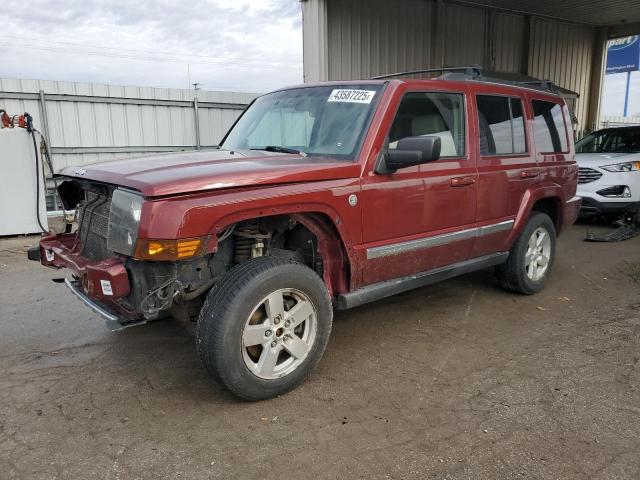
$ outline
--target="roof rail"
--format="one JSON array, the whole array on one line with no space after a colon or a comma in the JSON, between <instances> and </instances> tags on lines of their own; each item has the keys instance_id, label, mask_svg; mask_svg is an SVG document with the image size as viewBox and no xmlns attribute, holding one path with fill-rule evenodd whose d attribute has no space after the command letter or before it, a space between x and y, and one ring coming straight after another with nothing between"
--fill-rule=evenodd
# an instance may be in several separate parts
<instances>
[{"instance_id":1,"label":"roof rail","mask_svg":"<svg viewBox=\"0 0 640 480\"><path fill-rule=\"evenodd\" d=\"M482 67L478 65L471 65L473 66L455 67L448 67L425 69L409 71L400 72L372 77L371 80L377 80L409 75L428 73L460 72L470 77L478 77L482 75Z\"/></svg>"},{"instance_id":2,"label":"roof rail","mask_svg":"<svg viewBox=\"0 0 640 480\"><path fill-rule=\"evenodd\" d=\"M517 84L525 86L527 85L538 86L550 89L551 89L556 85L550 80L528 80L526 81L520 81L516 82Z\"/></svg>"},{"instance_id":3,"label":"roof rail","mask_svg":"<svg viewBox=\"0 0 640 480\"><path fill-rule=\"evenodd\" d=\"M400 72L373 77L373 79L377 80L424 73L442 73L437 79L450 80L472 80L507 85L517 86L550 92L564 97L575 98L579 96L576 92L560 87L549 80L541 80L527 75L504 72L485 72L482 66L478 65L473 65L469 66L447 67Z\"/></svg>"}]
</instances>

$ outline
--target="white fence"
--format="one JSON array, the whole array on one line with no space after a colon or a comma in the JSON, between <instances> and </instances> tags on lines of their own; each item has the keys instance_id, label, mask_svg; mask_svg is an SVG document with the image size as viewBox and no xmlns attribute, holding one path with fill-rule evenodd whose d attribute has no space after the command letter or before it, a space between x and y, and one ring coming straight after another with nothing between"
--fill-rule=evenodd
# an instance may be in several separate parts
<instances>
[{"instance_id":1,"label":"white fence","mask_svg":"<svg viewBox=\"0 0 640 480\"><path fill-rule=\"evenodd\" d=\"M55 171L70 165L81 165L120 158L161 152L200 149L217 145L224 134L246 106L257 95L249 93L206 91L198 91L196 100L193 90L152 88L34 80L0 79L0 108L15 115L27 112L33 116L35 125L48 140Z\"/></svg>"},{"instance_id":2,"label":"white fence","mask_svg":"<svg viewBox=\"0 0 640 480\"><path fill-rule=\"evenodd\" d=\"M640 117L634 117L612 116L603 116L600 120L600 127L603 128L620 126L631 125L640 125Z\"/></svg>"}]
</instances>

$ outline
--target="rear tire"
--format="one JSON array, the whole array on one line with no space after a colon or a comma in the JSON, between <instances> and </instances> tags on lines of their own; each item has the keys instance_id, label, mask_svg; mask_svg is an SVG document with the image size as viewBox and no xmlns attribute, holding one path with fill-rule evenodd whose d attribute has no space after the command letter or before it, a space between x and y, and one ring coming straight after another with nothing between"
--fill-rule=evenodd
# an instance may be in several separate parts
<instances>
[{"instance_id":1,"label":"rear tire","mask_svg":"<svg viewBox=\"0 0 640 480\"><path fill-rule=\"evenodd\" d=\"M542 288L552 269L555 258L556 240L556 232L554 224L549 216L540 212L533 212L522 232L511 249L507 262L496 267L496 273L501 287L507 290L529 295L539 292Z\"/></svg>"},{"instance_id":2,"label":"rear tire","mask_svg":"<svg viewBox=\"0 0 640 480\"><path fill-rule=\"evenodd\" d=\"M210 375L237 396L247 400L260 400L283 394L300 384L322 357L330 334L333 314L331 301L326 287L318 275L311 269L294 261L269 257L259 257L240 264L225 275L207 297L199 316L196 336L199 356Z\"/></svg>"}]
</instances>

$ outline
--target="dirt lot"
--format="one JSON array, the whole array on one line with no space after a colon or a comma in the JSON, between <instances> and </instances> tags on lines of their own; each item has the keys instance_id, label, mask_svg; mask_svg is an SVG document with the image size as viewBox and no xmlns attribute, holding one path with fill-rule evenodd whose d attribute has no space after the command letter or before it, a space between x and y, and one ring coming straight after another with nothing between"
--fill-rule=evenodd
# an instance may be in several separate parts
<instances>
[{"instance_id":1,"label":"dirt lot","mask_svg":"<svg viewBox=\"0 0 640 480\"><path fill-rule=\"evenodd\" d=\"M529 298L502 292L487 270L337 315L331 340L322 363L301 388L278 399L257 403L240 402L207 379L196 357L192 327L168 320L113 333L60 285L49 280L62 275L24 260L23 248L35 241L33 237L0 240L0 477L4 479L299 478L486 479L522 478L585 479L640 478L640 238L617 244L582 243L585 225L574 227L561 238L555 271L546 291Z\"/></svg>"}]
</instances>

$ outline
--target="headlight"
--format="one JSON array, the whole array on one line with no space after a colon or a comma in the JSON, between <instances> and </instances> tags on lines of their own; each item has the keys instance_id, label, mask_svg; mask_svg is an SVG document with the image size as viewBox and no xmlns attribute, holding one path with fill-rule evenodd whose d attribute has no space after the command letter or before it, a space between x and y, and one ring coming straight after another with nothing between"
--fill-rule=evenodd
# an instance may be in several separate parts
<instances>
[{"instance_id":1,"label":"headlight","mask_svg":"<svg viewBox=\"0 0 640 480\"><path fill-rule=\"evenodd\" d=\"M622 172L635 171L640 170L640 162L636 161L637 162L627 162L616 164L599 167L605 170L611 172Z\"/></svg>"},{"instance_id":2,"label":"headlight","mask_svg":"<svg viewBox=\"0 0 640 480\"><path fill-rule=\"evenodd\" d=\"M113 194L110 208L108 229L107 246L108 250L119 253L124 255L133 256L136 244L143 200L141 196L135 193L126 190L116 189Z\"/></svg>"}]
</instances>

